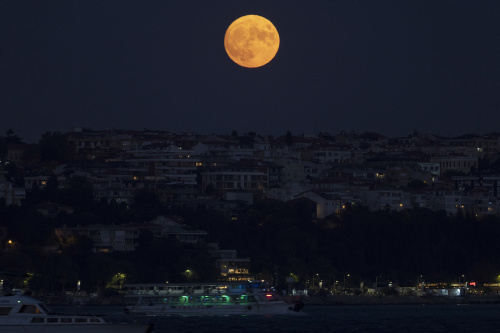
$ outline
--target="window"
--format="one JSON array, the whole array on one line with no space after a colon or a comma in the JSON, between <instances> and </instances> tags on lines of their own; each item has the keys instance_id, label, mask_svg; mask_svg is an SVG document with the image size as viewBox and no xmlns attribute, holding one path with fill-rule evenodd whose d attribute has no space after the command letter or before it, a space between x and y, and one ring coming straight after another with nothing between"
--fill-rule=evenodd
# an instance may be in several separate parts
<instances>
[{"instance_id":1,"label":"window","mask_svg":"<svg viewBox=\"0 0 500 333\"><path fill-rule=\"evenodd\" d=\"M0 316L5 316L9 315L9 314L13 307L0 307Z\"/></svg>"},{"instance_id":2,"label":"window","mask_svg":"<svg viewBox=\"0 0 500 333\"><path fill-rule=\"evenodd\" d=\"M44 323L44 318L37 317L33 317L35 318L32 318L31 323Z\"/></svg>"},{"instance_id":3,"label":"window","mask_svg":"<svg viewBox=\"0 0 500 333\"><path fill-rule=\"evenodd\" d=\"M39 314L40 312L35 305L33 305L27 304L29 305L24 305L20 308L19 313L20 313Z\"/></svg>"}]
</instances>

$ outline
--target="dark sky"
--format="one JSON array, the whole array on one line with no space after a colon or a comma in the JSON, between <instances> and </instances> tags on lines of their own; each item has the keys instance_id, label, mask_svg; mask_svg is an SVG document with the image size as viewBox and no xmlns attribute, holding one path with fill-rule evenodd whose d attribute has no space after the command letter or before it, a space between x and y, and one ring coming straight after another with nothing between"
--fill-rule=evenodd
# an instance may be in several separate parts
<instances>
[{"instance_id":1,"label":"dark sky","mask_svg":"<svg viewBox=\"0 0 500 333\"><path fill-rule=\"evenodd\" d=\"M0 136L10 127L27 142L36 142L45 131L67 131L74 126L90 127L94 129L147 129L177 131L191 130L203 133L229 134L233 131L280 135L289 130L294 134L310 134L322 131L336 133L342 130L372 131L391 136L408 135L415 131L448 135L500 131L500 1L336 0L198 0L115 0L79 0L49 1L0 0ZM274 23L280 35L280 48L275 58L263 68L250 69L238 66L227 56L223 42L226 29L236 18L250 14L262 15Z\"/></svg>"}]
</instances>

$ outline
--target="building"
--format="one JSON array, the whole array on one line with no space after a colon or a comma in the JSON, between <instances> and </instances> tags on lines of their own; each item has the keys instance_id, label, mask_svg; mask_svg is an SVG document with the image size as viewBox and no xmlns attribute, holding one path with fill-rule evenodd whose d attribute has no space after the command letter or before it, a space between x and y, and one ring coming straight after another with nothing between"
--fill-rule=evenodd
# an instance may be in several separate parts
<instances>
[{"instance_id":1,"label":"building","mask_svg":"<svg viewBox=\"0 0 500 333\"><path fill-rule=\"evenodd\" d=\"M402 189L382 188L377 189L373 189L365 191L364 192L363 204L367 206L371 210L392 210L399 211L405 209L404 198L405 198L404 193Z\"/></svg>"},{"instance_id":2,"label":"building","mask_svg":"<svg viewBox=\"0 0 500 333\"><path fill-rule=\"evenodd\" d=\"M22 187L15 187L12 183L5 180L0 180L0 199L4 199L5 205L9 206L10 205L14 205L21 206L22 202L26 197L26 190Z\"/></svg>"},{"instance_id":3,"label":"building","mask_svg":"<svg viewBox=\"0 0 500 333\"><path fill-rule=\"evenodd\" d=\"M255 194L260 193L269 187L269 179L270 169L268 164L258 163L254 163L250 161L238 161L240 162L229 165L216 166L208 168L200 173L201 179L201 188L203 193L214 191L222 193L229 191L231 192L239 189L253 192Z\"/></svg>"},{"instance_id":4,"label":"building","mask_svg":"<svg viewBox=\"0 0 500 333\"><path fill-rule=\"evenodd\" d=\"M162 227L158 229L155 235L157 237L174 238L184 243L197 244L199 240L207 235L207 232L203 230L197 230L193 229L186 225L182 223L180 219L173 217L159 216L149 223Z\"/></svg>"},{"instance_id":5,"label":"building","mask_svg":"<svg viewBox=\"0 0 500 333\"><path fill-rule=\"evenodd\" d=\"M316 215L317 219L324 219L328 216L334 214L338 214L345 206L345 202L352 202L352 197L343 197L341 192L327 192L316 190L310 190L299 194L294 197L297 198L305 198L310 200L316 203Z\"/></svg>"},{"instance_id":6,"label":"building","mask_svg":"<svg viewBox=\"0 0 500 333\"><path fill-rule=\"evenodd\" d=\"M461 155L456 155L452 156L447 156L431 157L430 160L431 163L438 163L441 175L445 175L449 172L456 172L465 174L469 174L472 170L477 170L478 164L478 158L469 156Z\"/></svg>"},{"instance_id":7,"label":"building","mask_svg":"<svg viewBox=\"0 0 500 333\"><path fill-rule=\"evenodd\" d=\"M250 263L250 258L238 258L236 250L225 250L219 249L217 244L211 243L209 252L213 257L217 258L216 265L220 272L220 281L244 281L253 280L254 276L249 273Z\"/></svg>"},{"instance_id":8,"label":"building","mask_svg":"<svg viewBox=\"0 0 500 333\"><path fill-rule=\"evenodd\" d=\"M105 225L95 224L97 225L82 226L71 228L64 227L55 229L55 232L58 237L67 238L74 234L90 238L93 242L92 252L97 253L109 253L119 251L133 251L138 247L139 230L137 227L124 225Z\"/></svg>"}]
</instances>

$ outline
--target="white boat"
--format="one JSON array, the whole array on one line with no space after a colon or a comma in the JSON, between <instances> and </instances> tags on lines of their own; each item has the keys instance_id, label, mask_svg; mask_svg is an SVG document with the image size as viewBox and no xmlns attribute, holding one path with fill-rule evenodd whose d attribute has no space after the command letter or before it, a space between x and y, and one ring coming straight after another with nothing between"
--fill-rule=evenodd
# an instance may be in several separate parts
<instances>
[{"instance_id":1,"label":"white boat","mask_svg":"<svg viewBox=\"0 0 500 333\"><path fill-rule=\"evenodd\" d=\"M147 333L152 331L153 326L149 324L108 323L103 317L95 316L69 315L55 314L51 312L43 302L27 296L18 294L20 295L0 296L0 332L11 333L19 332L28 333L86 333L90 332L95 333L111 333L115 332L124 333Z\"/></svg>"},{"instance_id":2,"label":"white boat","mask_svg":"<svg viewBox=\"0 0 500 333\"><path fill-rule=\"evenodd\" d=\"M124 285L127 303L125 313L153 315L228 315L235 314L239 315L262 314L291 314L298 313L303 307L303 303L288 303L273 290L268 288L265 282L258 282L237 282L162 284L130 284Z\"/></svg>"}]
</instances>

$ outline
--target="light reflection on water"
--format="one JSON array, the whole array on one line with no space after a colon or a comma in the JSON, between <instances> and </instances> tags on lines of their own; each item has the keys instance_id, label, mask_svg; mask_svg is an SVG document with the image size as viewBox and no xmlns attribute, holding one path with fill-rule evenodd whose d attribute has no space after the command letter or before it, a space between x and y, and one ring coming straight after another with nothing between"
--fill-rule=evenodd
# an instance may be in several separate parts
<instances>
[{"instance_id":1,"label":"light reflection on water","mask_svg":"<svg viewBox=\"0 0 500 333\"><path fill-rule=\"evenodd\" d=\"M266 333L311 332L317 333L330 332L441 332L499 332L500 305L494 303L488 305L414 305L336 306L314 306L306 307L303 313L296 315L204 316L154 316L124 315L122 307L51 307L58 312L73 313L100 314L105 315L112 322L129 322L154 323L156 333L198 333L211 332Z\"/></svg>"}]
</instances>

